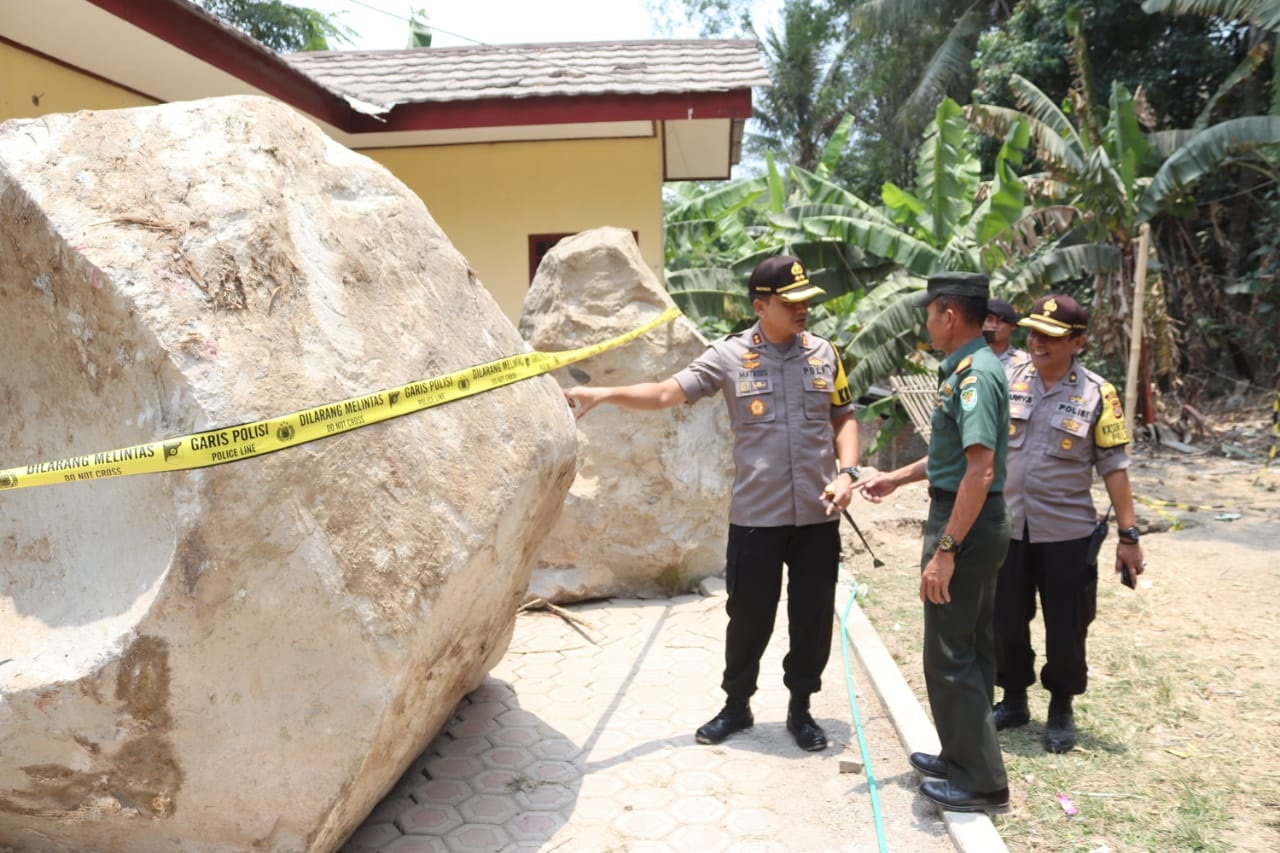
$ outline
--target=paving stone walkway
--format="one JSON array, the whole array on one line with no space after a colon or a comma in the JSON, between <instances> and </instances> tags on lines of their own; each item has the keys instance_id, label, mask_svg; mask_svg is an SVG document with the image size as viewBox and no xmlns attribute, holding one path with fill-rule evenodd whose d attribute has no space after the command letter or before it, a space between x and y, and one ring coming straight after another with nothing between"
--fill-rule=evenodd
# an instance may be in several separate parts
<instances>
[{"instance_id":1,"label":"paving stone walkway","mask_svg":"<svg viewBox=\"0 0 1280 853\"><path fill-rule=\"evenodd\" d=\"M612 600L567 608L571 620L543 610L519 614L512 643L500 666L458 706L449 723L343 848L344 853L451 851L875 851L935 851L954 851L941 816L915 793L919 782L908 766L897 733L850 651L849 658L881 815L879 834L866 774L841 769L842 761L861 761L846 685L839 630L822 692L814 696L813 712L833 743L824 753L801 752L785 729L787 693L781 682L781 660L786 650L785 602L761 671L760 689L752 703L757 725L717 746L697 745L692 732L718 710L725 614L723 594L656 600ZM838 605L848 600L848 581L843 578Z\"/></svg>"}]
</instances>

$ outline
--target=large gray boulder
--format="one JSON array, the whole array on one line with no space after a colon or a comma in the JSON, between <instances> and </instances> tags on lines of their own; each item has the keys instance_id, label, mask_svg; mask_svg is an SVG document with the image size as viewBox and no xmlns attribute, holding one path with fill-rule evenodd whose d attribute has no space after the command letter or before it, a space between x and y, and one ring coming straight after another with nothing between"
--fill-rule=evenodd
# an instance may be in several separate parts
<instances>
[{"instance_id":1,"label":"large gray boulder","mask_svg":"<svg viewBox=\"0 0 1280 853\"><path fill-rule=\"evenodd\" d=\"M505 651L542 536L554 522L574 473L575 431L556 382L544 376L273 454L210 468L0 491L0 842L31 851L322 851L339 846ZM108 450L298 411L527 351L527 347L416 197L379 165L334 143L290 109L261 98L229 98L140 109L54 116L0 125L0 389L5 409L0 469Z\"/></svg>"},{"instance_id":2,"label":"large gray boulder","mask_svg":"<svg viewBox=\"0 0 1280 853\"><path fill-rule=\"evenodd\" d=\"M633 411L610 405L596 407L579 421L578 471L561 516L543 544L528 595L560 602L618 596L660 596L685 591L724 569L729 497L733 481L732 440L726 407L720 399L654 412ZM537 351L565 350L593 344L639 327L674 305L664 287L647 267L629 230L601 227L563 240L543 258L523 306L520 331ZM555 372L561 384L617 385L664 380L704 352L707 342L683 315L630 343Z\"/></svg>"}]
</instances>

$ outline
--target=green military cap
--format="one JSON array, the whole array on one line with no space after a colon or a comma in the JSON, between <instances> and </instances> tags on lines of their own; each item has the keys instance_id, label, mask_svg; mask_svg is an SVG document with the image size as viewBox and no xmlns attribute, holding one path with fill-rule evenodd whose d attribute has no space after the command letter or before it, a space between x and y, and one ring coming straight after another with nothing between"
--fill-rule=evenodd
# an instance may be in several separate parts
<instances>
[{"instance_id":1,"label":"green military cap","mask_svg":"<svg viewBox=\"0 0 1280 853\"><path fill-rule=\"evenodd\" d=\"M986 301L989 297L989 284L988 277L982 273L959 272L945 272L933 274L928 277L926 290L913 297L916 307L925 307L936 298L943 295L953 295L979 298Z\"/></svg>"}]
</instances>

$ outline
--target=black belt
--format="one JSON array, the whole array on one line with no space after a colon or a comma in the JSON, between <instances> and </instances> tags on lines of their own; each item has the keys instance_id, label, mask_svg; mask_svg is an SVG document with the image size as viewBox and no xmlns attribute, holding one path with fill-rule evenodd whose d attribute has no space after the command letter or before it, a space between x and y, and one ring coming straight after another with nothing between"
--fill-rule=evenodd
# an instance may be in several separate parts
<instances>
[{"instance_id":1,"label":"black belt","mask_svg":"<svg viewBox=\"0 0 1280 853\"><path fill-rule=\"evenodd\" d=\"M946 490L929 485L928 490L929 497L934 500L942 500L954 502L957 498L957 492ZM989 491L986 498L1002 496L1002 491Z\"/></svg>"}]
</instances>

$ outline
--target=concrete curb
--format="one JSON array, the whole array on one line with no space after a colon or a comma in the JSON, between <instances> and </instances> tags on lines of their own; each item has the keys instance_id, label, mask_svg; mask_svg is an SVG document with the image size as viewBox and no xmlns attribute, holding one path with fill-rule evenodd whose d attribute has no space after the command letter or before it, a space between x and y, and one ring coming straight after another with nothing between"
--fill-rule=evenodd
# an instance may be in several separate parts
<instances>
[{"instance_id":1,"label":"concrete curb","mask_svg":"<svg viewBox=\"0 0 1280 853\"><path fill-rule=\"evenodd\" d=\"M940 748L935 728L872 625L855 602L850 608L844 628L858 658L886 709L906 752L924 752L936 754ZM943 810L942 815L951 839L961 853L1007 853L1007 847L986 813L960 813Z\"/></svg>"}]
</instances>

